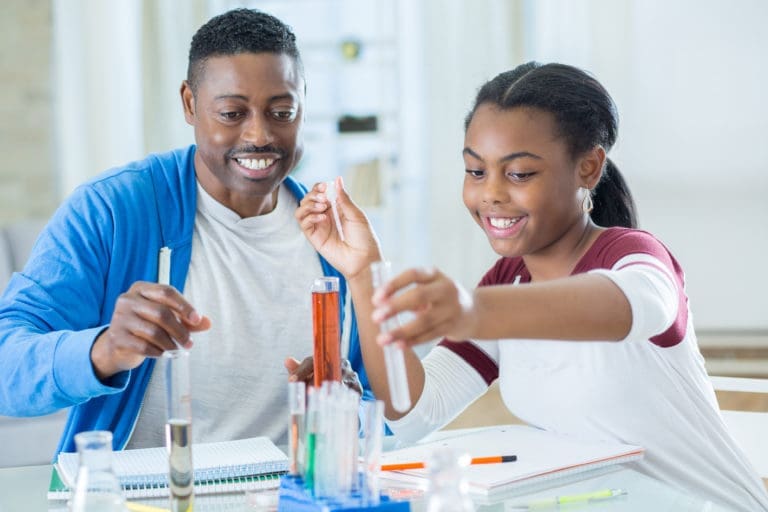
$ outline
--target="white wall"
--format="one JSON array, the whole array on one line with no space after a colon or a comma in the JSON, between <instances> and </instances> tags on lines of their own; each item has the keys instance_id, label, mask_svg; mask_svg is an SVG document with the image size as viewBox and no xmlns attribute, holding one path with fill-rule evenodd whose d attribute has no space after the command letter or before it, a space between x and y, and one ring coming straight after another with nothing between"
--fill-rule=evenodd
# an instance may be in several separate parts
<instances>
[{"instance_id":1,"label":"white wall","mask_svg":"<svg viewBox=\"0 0 768 512\"><path fill-rule=\"evenodd\" d=\"M768 81L768 31L764 28L768 15L768 3L761 0L720 1L714 0L641 0L618 2L607 0L536 0L526 4L527 21L526 58L547 61L563 61L590 69L607 87L618 105L621 118L620 139L612 155L626 176L638 204L641 227L658 235L671 249L685 269L695 323L698 329L768 329L764 291L768 286L768 271L765 266L768 249L768 100L765 92Z\"/></svg>"},{"instance_id":2,"label":"white wall","mask_svg":"<svg viewBox=\"0 0 768 512\"><path fill-rule=\"evenodd\" d=\"M768 32L763 26L768 17L768 1L749 0L727 3L720 0L419 0L398 0L400 36L399 98L403 121L398 143L401 151L391 238L399 244L391 257L402 265L433 263L472 287L496 257L461 203L463 120L478 87L497 73L530 59L571 63L592 71L613 94L623 120L619 141L612 155L626 175L639 207L641 225L666 241L686 270L696 326L707 329L768 329L762 290L768 288L768 274L761 265L768 250L768 104L763 92L768 82ZM180 111L176 93L185 65L190 34L211 11L241 3L230 0L163 0L154 9L124 0L103 5L97 0L54 1L58 153L64 195L76 184L106 167L142 157L147 151L173 147L192 139ZM147 50L136 38L143 31L164 56L156 59L157 68L147 68ZM299 31L299 38L311 36L311 24ZM156 15L165 21L150 25L147 18ZM286 9L294 9L303 2L286 2ZM161 118L169 122L170 129L159 129ZM168 9L177 13L169 24Z\"/></svg>"}]
</instances>

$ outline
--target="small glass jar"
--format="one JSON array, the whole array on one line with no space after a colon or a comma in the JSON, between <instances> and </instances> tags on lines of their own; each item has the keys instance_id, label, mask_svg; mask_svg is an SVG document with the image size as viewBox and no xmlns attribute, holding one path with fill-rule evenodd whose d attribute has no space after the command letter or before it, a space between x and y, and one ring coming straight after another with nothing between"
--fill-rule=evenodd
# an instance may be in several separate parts
<instances>
[{"instance_id":1,"label":"small glass jar","mask_svg":"<svg viewBox=\"0 0 768 512\"><path fill-rule=\"evenodd\" d=\"M463 469L468 464L462 463L463 459L457 456L454 451L448 448L439 448L432 454L427 462L427 468L429 476L429 485L427 493L427 512L474 512L475 508L473 503L468 494L468 486L463 474Z\"/></svg>"},{"instance_id":2,"label":"small glass jar","mask_svg":"<svg viewBox=\"0 0 768 512\"><path fill-rule=\"evenodd\" d=\"M108 431L89 431L77 434L74 439L79 456L79 467L75 485L75 489L70 504L70 511L75 512L89 512L93 511L112 512L122 512L127 511L125 500L119 481L112 467L112 433Z\"/></svg>"}]
</instances>

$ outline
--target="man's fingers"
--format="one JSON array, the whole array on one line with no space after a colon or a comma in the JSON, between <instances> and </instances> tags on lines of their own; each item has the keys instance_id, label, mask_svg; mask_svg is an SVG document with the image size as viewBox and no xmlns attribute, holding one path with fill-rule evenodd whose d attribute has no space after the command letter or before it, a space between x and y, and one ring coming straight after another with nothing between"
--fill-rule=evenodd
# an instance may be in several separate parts
<instances>
[{"instance_id":1,"label":"man's fingers","mask_svg":"<svg viewBox=\"0 0 768 512\"><path fill-rule=\"evenodd\" d=\"M193 307L175 288L171 286L152 283L136 283L132 288L136 287L136 291L144 298L159 304L165 305L178 315L178 318L186 324L192 326L196 326L201 322L203 317Z\"/></svg>"}]
</instances>

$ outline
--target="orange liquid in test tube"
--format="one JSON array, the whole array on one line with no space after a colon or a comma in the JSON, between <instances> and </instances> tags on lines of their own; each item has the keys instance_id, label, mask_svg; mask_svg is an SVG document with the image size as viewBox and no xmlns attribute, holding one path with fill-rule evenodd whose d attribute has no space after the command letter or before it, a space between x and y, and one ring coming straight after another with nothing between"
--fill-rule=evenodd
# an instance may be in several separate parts
<instances>
[{"instance_id":1,"label":"orange liquid in test tube","mask_svg":"<svg viewBox=\"0 0 768 512\"><path fill-rule=\"evenodd\" d=\"M314 348L314 385L319 388L324 380L341 382L340 333L340 312L339 279L334 277L315 279L312 289L312 305Z\"/></svg>"}]
</instances>

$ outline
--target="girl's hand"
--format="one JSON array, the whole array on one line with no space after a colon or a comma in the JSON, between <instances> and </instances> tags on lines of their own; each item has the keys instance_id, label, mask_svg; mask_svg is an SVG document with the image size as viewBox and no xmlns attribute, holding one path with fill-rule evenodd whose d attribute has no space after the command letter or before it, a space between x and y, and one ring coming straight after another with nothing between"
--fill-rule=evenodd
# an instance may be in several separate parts
<instances>
[{"instance_id":1,"label":"girl's hand","mask_svg":"<svg viewBox=\"0 0 768 512\"><path fill-rule=\"evenodd\" d=\"M475 328L477 314L472 296L458 283L435 269L410 269L400 274L376 291L373 297L374 310L372 314L373 321L380 324L385 320L403 311L410 311L415 314L415 319L385 333L380 333L377 337L377 341L381 346L393 342L412 345L443 337L447 337L458 341L471 338Z\"/></svg>"},{"instance_id":2,"label":"girl's hand","mask_svg":"<svg viewBox=\"0 0 768 512\"><path fill-rule=\"evenodd\" d=\"M323 257L349 280L367 270L371 263L381 259L381 252L378 239L363 211L353 202L344 189L342 180L339 176L335 181L337 192L336 206L344 240L336 227L331 205L326 192L327 183L317 183L303 198L295 214L302 230L312 245Z\"/></svg>"}]
</instances>

